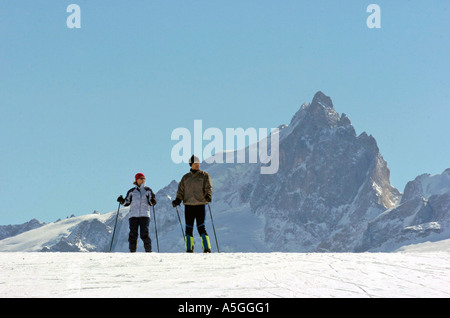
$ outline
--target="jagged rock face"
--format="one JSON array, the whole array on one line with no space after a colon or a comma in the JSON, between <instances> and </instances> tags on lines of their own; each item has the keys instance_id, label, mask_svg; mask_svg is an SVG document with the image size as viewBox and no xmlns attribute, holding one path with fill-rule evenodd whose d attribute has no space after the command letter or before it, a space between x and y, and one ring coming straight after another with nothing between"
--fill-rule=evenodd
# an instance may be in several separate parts
<instances>
[{"instance_id":1,"label":"jagged rock face","mask_svg":"<svg viewBox=\"0 0 450 318\"><path fill-rule=\"evenodd\" d=\"M380 154L374 138L364 133L358 137L346 114L339 115L334 109L331 99L318 91L310 105L303 105L286 129L291 129L280 142L280 169L276 175L260 175L251 197L251 207L257 213L269 216L266 230L267 239L280 247L285 246L289 249L308 250L314 251L318 249L335 251L352 250L355 246L358 236L369 220L396 204L399 198L399 192L389 184L389 169Z\"/></svg>"},{"instance_id":2,"label":"jagged rock face","mask_svg":"<svg viewBox=\"0 0 450 318\"><path fill-rule=\"evenodd\" d=\"M264 217L266 221L265 240L274 250L287 251L352 251L361 241L367 222L393 206L399 201L400 193L389 183L389 170L379 151L375 139L365 133L357 136L349 118L344 114L340 115L335 111L331 98L318 91L310 104L303 104L301 108L293 117L289 125L281 125L279 153L280 163L278 172L271 175L260 174L258 168L251 164L217 165L206 165L205 170L210 171L214 181L220 179L219 184L215 183L215 193L220 193L219 201L225 201L230 206L248 204L256 215ZM240 194L236 199L236 188Z\"/></svg>"},{"instance_id":3,"label":"jagged rock face","mask_svg":"<svg viewBox=\"0 0 450 318\"><path fill-rule=\"evenodd\" d=\"M417 197L422 197L427 198L434 194L443 194L449 192L450 182L450 168L445 170L442 174L432 176L429 174L423 174L419 176L414 180L407 183L405 187L404 192L402 196L401 203L408 201Z\"/></svg>"},{"instance_id":4,"label":"jagged rock face","mask_svg":"<svg viewBox=\"0 0 450 318\"><path fill-rule=\"evenodd\" d=\"M364 234L362 245L357 249L363 251L367 250L380 251L389 251L394 250L404 245L424 242L430 240L438 240L450 237L450 169L446 169L442 174L432 176L428 174L424 174L407 183L400 204L394 208L388 210L381 215L370 222L367 229Z\"/></svg>"}]
</instances>

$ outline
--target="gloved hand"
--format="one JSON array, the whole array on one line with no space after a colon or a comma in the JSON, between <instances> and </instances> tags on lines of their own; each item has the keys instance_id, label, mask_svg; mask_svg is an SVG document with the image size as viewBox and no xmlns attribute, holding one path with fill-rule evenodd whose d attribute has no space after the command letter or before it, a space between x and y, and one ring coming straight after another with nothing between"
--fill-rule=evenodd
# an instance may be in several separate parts
<instances>
[{"instance_id":1,"label":"gloved hand","mask_svg":"<svg viewBox=\"0 0 450 318\"><path fill-rule=\"evenodd\" d=\"M206 194L205 196L205 200L208 202L211 202L212 200L211 195L210 194Z\"/></svg>"},{"instance_id":2,"label":"gloved hand","mask_svg":"<svg viewBox=\"0 0 450 318\"><path fill-rule=\"evenodd\" d=\"M117 199L117 203L118 202L123 205L125 201L125 200L121 194Z\"/></svg>"},{"instance_id":3,"label":"gloved hand","mask_svg":"<svg viewBox=\"0 0 450 318\"><path fill-rule=\"evenodd\" d=\"M157 202L155 198L153 196L150 200L149 197L150 199L150 194L147 194L147 198L150 202L152 205L156 205Z\"/></svg>"},{"instance_id":4,"label":"gloved hand","mask_svg":"<svg viewBox=\"0 0 450 318\"><path fill-rule=\"evenodd\" d=\"M173 201L172 202L173 207L175 207L181 204L181 200L178 198L177 198Z\"/></svg>"}]
</instances>

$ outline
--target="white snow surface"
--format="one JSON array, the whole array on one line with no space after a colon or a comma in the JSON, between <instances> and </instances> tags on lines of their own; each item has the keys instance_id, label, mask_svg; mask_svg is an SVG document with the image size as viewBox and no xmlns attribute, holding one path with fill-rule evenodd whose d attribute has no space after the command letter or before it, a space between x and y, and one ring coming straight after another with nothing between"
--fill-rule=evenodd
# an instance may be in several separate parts
<instances>
[{"instance_id":1,"label":"white snow surface","mask_svg":"<svg viewBox=\"0 0 450 318\"><path fill-rule=\"evenodd\" d=\"M340 297L344 298L367 297L399 297L420 298L437 297L446 298L450 296L450 252L419 252L405 248L406 252L386 253L214 253L210 254L196 253L192 254L180 253L58 253L12 252L0 253L0 297L69 297L102 297L207 298L267 298Z\"/></svg>"}]
</instances>

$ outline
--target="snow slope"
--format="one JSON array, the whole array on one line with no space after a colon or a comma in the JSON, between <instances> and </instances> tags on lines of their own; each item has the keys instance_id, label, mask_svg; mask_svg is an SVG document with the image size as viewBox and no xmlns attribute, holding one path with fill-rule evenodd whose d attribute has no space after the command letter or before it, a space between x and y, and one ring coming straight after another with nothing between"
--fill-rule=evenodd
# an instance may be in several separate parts
<instances>
[{"instance_id":1,"label":"snow slope","mask_svg":"<svg viewBox=\"0 0 450 318\"><path fill-rule=\"evenodd\" d=\"M450 296L450 252L358 253L214 253L210 254L162 253L21 253L0 253L0 297L124 297L189 298L250 297L265 298L288 297L347 297L441 297L446 298Z\"/></svg>"}]
</instances>

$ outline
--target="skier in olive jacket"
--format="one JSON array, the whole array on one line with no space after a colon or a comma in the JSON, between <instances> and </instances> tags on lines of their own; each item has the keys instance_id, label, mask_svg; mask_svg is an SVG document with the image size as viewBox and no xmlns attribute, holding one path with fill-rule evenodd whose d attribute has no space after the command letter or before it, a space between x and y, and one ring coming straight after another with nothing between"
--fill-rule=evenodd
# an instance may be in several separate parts
<instances>
[{"instance_id":1,"label":"skier in olive jacket","mask_svg":"<svg viewBox=\"0 0 450 318\"><path fill-rule=\"evenodd\" d=\"M125 198L121 196L116 200L121 204L125 206L130 206L129 215L129 226L130 230L128 239L130 252L136 252L138 234L138 230L140 227L140 236L144 244L145 252L152 252L151 241L149 234L150 212L150 206L156 205L155 195L151 188L145 186L145 175L141 173L135 174L135 181L134 183L136 186L129 190Z\"/></svg>"},{"instance_id":2,"label":"skier in olive jacket","mask_svg":"<svg viewBox=\"0 0 450 318\"><path fill-rule=\"evenodd\" d=\"M212 199L212 185L210 175L205 171L200 170L199 166L200 162L196 156L192 155L189 161L191 167L190 172L184 175L179 184L176 199L172 203L174 207L180 205L182 201L185 206L186 240L186 252L193 252L194 248L193 229L195 220L196 220L198 233L201 237L203 250L206 254L211 252L211 247L209 237L206 231L205 222L205 218L206 212L205 207Z\"/></svg>"}]
</instances>

